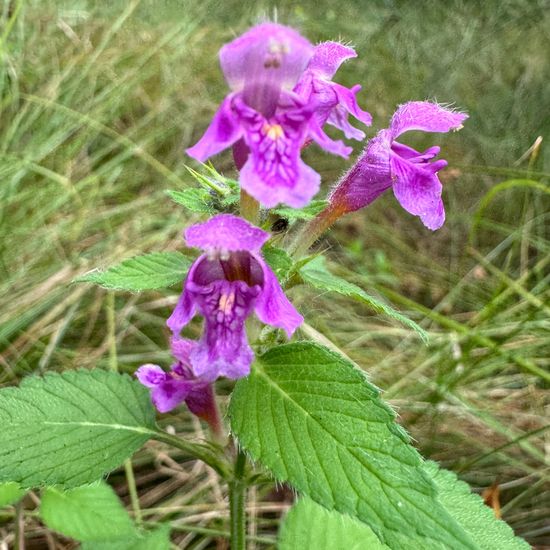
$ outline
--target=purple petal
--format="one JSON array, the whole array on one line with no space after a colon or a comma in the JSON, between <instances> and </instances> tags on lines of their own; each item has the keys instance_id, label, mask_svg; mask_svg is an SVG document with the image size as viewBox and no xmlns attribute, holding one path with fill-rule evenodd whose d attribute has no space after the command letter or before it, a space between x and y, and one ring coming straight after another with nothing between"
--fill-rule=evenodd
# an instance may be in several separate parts
<instances>
[{"instance_id":1,"label":"purple petal","mask_svg":"<svg viewBox=\"0 0 550 550\"><path fill-rule=\"evenodd\" d=\"M423 154L410 147L401 143L394 141L391 146L391 149L401 157L410 160L417 163L422 161L426 161L431 159L438 155L440 151L440 147L436 146L431 147L427 149Z\"/></svg>"},{"instance_id":2,"label":"purple petal","mask_svg":"<svg viewBox=\"0 0 550 550\"><path fill-rule=\"evenodd\" d=\"M457 130L461 128L462 124L468 117L465 113L457 112L451 110L434 103L423 101L407 102L400 106L393 116L390 125L392 139L407 131L414 130L419 130L427 132L447 132L451 130Z\"/></svg>"},{"instance_id":3,"label":"purple petal","mask_svg":"<svg viewBox=\"0 0 550 550\"><path fill-rule=\"evenodd\" d=\"M225 376L234 380L248 375L250 371L250 365L254 358L254 354L247 341L244 326L237 330L228 331L226 336L221 339L216 332L206 328L203 338L194 351L191 358L195 375L203 380L212 381L219 377Z\"/></svg>"},{"instance_id":4,"label":"purple petal","mask_svg":"<svg viewBox=\"0 0 550 550\"><path fill-rule=\"evenodd\" d=\"M135 375L138 379L141 384L149 388L154 388L158 386L167 380L169 376L160 366L153 364L145 364L140 367L136 370Z\"/></svg>"},{"instance_id":5,"label":"purple petal","mask_svg":"<svg viewBox=\"0 0 550 550\"><path fill-rule=\"evenodd\" d=\"M233 98L233 94L225 98L212 120L208 128L200 140L192 147L186 150L187 154L192 157L201 162L229 147L234 143L239 140L242 135L242 129L237 118L233 112L231 105Z\"/></svg>"},{"instance_id":6,"label":"purple petal","mask_svg":"<svg viewBox=\"0 0 550 550\"><path fill-rule=\"evenodd\" d=\"M192 276L202 256L195 261L190 270L184 283L184 287L175 309L166 322L166 324L173 334L179 334L182 329L194 316L196 312L196 307L194 298L188 288L188 282Z\"/></svg>"},{"instance_id":7,"label":"purple petal","mask_svg":"<svg viewBox=\"0 0 550 550\"><path fill-rule=\"evenodd\" d=\"M176 359L184 365L188 366L190 363L189 357L192 350L196 344L196 342L191 340L182 338L176 335L172 335L170 343L172 354Z\"/></svg>"},{"instance_id":8,"label":"purple petal","mask_svg":"<svg viewBox=\"0 0 550 550\"><path fill-rule=\"evenodd\" d=\"M354 166L345 175L329 196L330 205L344 213L355 211L364 207L371 203L393 185L390 169L390 160L391 144L387 130L383 130L374 138L370 140L364 152Z\"/></svg>"},{"instance_id":9,"label":"purple petal","mask_svg":"<svg viewBox=\"0 0 550 550\"><path fill-rule=\"evenodd\" d=\"M262 322L285 330L289 339L295 331L303 322L303 318L294 307L287 298L280 285L274 273L266 263L262 260L261 261L264 273L264 285L261 293L256 301L255 310L257 316Z\"/></svg>"},{"instance_id":10,"label":"purple petal","mask_svg":"<svg viewBox=\"0 0 550 550\"><path fill-rule=\"evenodd\" d=\"M174 378L170 378L152 390L151 395L152 402L159 412L164 413L173 409L183 402L188 396L195 383L188 381Z\"/></svg>"},{"instance_id":11,"label":"purple petal","mask_svg":"<svg viewBox=\"0 0 550 550\"><path fill-rule=\"evenodd\" d=\"M347 146L340 140L332 140L315 121L311 121L309 134L314 141L323 149L333 154L348 158L349 154L354 150L351 147Z\"/></svg>"},{"instance_id":12,"label":"purple petal","mask_svg":"<svg viewBox=\"0 0 550 550\"><path fill-rule=\"evenodd\" d=\"M264 23L254 27L222 48L220 52L220 63L228 84L235 91L243 91L245 101L249 106L269 117L274 113L280 92L284 89L291 90L299 79L313 53L313 46L297 32L288 27L273 23Z\"/></svg>"},{"instance_id":13,"label":"purple petal","mask_svg":"<svg viewBox=\"0 0 550 550\"><path fill-rule=\"evenodd\" d=\"M320 175L299 159L294 159L293 163L282 171L277 171L266 181L264 173L258 170L254 158L250 158L241 171L240 176L241 187L260 202L265 208L271 208L280 203L296 208L300 208L306 206L318 191L320 184ZM286 176L291 173L292 179Z\"/></svg>"},{"instance_id":14,"label":"purple petal","mask_svg":"<svg viewBox=\"0 0 550 550\"><path fill-rule=\"evenodd\" d=\"M395 177L393 188L395 196L403 208L412 214L420 217L425 226L432 230L438 229L443 225L445 218L444 208L441 198L442 186L435 172L447 163L441 160L433 164L423 165L415 164L394 154L391 158L391 170Z\"/></svg>"},{"instance_id":15,"label":"purple petal","mask_svg":"<svg viewBox=\"0 0 550 550\"><path fill-rule=\"evenodd\" d=\"M204 384L197 384L188 395L185 400L187 406L192 413L210 423L215 419L217 415L216 410L215 397L211 383L206 383Z\"/></svg>"},{"instance_id":16,"label":"purple petal","mask_svg":"<svg viewBox=\"0 0 550 550\"><path fill-rule=\"evenodd\" d=\"M356 51L352 48L336 42L329 41L320 44L316 46L312 57L307 67L308 70L316 71L320 75L327 79L331 79L337 71L341 64L348 59L357 57Z\"/></svg>"},{"instance_id":17,"label":"purple petal","mask_svg":"<svg viewBox=\"0 0 550 550\"><path fill-rule=\"evenodd\" d=\"M260 290L260 286L251 287L242 280L218 280L206 286L194 285L195 298L199 309L205 320L203 335L198 345L192 352L190 358L194 373L197 377L207 381L213 381L219 376L226 376L232 378L238 378L248 374L250 364L253 359L253 353L248 344L245 331L245 321L250 314Z\"/></svg>"},{"instance_id":18,"label":"purple petal","mask_svg":"<svg viewBox=\"0 0 550 550\"><path fill-rule=\"evenodd\" d=\"M184 235L187 246L192 247L201 248L205 250L216 249L230 251L248 251L252 252L259 251L265 242L269 239L270 235L241 218L228 214L220 214L211 218L206 222L193 225L186 230ZM198 259L194 265L198 265Z\"/></svg>"},{"instance_id":19,"label":"purple petal","mask_svg":"<svg viewBox=\"0 0 550 550\"><path fill-rule=\"evenodd\" d=\"M241 170L240 175L241 187L268 208L284 203L297 208L305 206L319 190L320 176L300 160L300 150L306 139L313 111L308 107L304 107L300 98L291 94L286 94L283 98L285 102L278 115L268 120L249 109L246 105L236 102L236 107L246 129L245 138L250 151L249 158Z\"/></svg>"},{"instance_id":20,"label":"purple petal","mask_svg":"<svg viewBox=\"0 0 550 550\"><path fill-rule=\"evenodd\" d=\"M329 117L328 122L344 131L347 138L364 139L364 133L352 127L347 120L347 113L351 114L358 120L362 122L367 126L372 125L372 116L368 112L361 109L357 104L356 95L361 89L361 85L356 85L349 89L334 82L332 86L338 100L338 105L332 111Z\"/></svg>"}]
</instances>

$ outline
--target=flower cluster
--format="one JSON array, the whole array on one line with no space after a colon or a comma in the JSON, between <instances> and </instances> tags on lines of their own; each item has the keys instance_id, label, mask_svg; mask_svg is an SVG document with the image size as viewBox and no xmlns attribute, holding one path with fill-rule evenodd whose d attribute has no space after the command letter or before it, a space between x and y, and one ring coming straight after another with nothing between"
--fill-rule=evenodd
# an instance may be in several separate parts
<instances>
[{"instance_id":1,"label":"flower cluster","mask_svg":"<svg viewBox=\"0 0 550 550\"><path fill-rule=\"evenodd\" d=\"M282 203L297 209L307 205L319 189L320 176L300 159L302 149L313 141L326 151L347 158L352 150L341 141L332 140L323 129L328 124L340 129L347 139L363 140L366 134L349 123L349 115L368 126L372 116L359 107L356 98L360 85L347 88L332 80L344 60L357 57L352 47L335 42L327 42L314 46L294 30L276 23L265 23L255 27L221 48L219 56L222 70L231 91L223 101L203 136L187 153L199 161L203 161L229 147L233 148L241 188L267 209ZM203 250L188 272L181 296L167 324L172 333L172 353L176 360L169 373L154 365L143 365L136 373L140 381L151 390L152 400L159 411L166 412L185 401L191 411L207 420L212 414L212 382L222 376L236 379L248 375L254 354L246 336L245 323L253 312L261 322L284 330L289 338L304 320L285 295L275 275L263 258L261 249L270 236L265 231L234 215L219 214L205 222L188 227L184 235L187 246ZM365 207L390 187L404 209L420 218L429 229L436 230L443 224L445 216L441 195L442 187L436 173L448 164L443 160L435 160L439 146L420 152L395 140L407 131L442 132L459 129L467 116L434 103L421 101L406 103L398 108L388 128L380 131L367 145L361 157L330 194L327 212L336 217ZM204 319L202 336L197 342L183 339L180 332L197 314Z\"/></svg>"},{"instance_id":2,"label":"flower cluster","mask_svg":"<svg viewBox=\"0 0 550 550\"><path fill-rule=\"evenodd\" d=\"M240 186L269 209L281 202L296 208L305 206L318 191L321 177L300 159L300 151L307 142L314 141L328 152L345 157L351 153L351 148L329 138L322 128L327 122L342 130L349 138L364 139L364 133L352 127L347 119L349 113L368 126L372 123L370 114L360 109L355 97L361 86L348 89L331 80L342 62L356 55L352 48L333 42L327 42L314 47L294 30L274 23L265 23L255 27L220 50L220 63L231 92L224 100L203 137L186 152L195 159L202 161L242 140L244 149L244 163L240 172Z\"/></svg>"}]
</instances>

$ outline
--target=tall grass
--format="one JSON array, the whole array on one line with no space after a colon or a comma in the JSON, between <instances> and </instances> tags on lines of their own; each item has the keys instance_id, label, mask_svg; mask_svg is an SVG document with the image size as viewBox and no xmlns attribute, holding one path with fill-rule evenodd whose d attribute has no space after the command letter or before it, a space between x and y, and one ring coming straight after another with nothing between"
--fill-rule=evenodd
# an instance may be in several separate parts
<instances>
[{"instance_id":1,"label":"tall grass","mask_svg":"<svg viewBox=\"0 0 550 550\"><path fill-rule=\"evenodd\" d=\"M341 70L342 83L365 85L359 100L374 115L375 127L383 127L397 104L409 99L435 98L469 111L470 119L461 133L438 138L451 167L443 174L449 221L434 235L404 213L390 195L344 221L322 244L356 283L387 298L422 323L431 334L430 347L424 347L412 334L349 302L296 289L294 297L309 321L308 335L319 338L330 333L342 350L363 366L396 407L424 453L459 471L476 489L499 483L505 519L534 545L550 544L548 474L544 467L548 452L545 412L550 351L549 323L550 230L548 205L550 104L550 12L546 1L529 0L474 2L324 1L259 3L167 1L118 2L13 0L2 3L0 39L0 295L1 385L14 384L29 373L107 365L109 344L103 291L70 284L78 274L144 251L181 247L180 230L191 218L166 200L163 190L191 185L183 149L200 135L225 91L215 56L219 46L259 18L269 16L299 27L314 40L341 38L353 42L360 56ZM223 489L198 465L177 465L163 449L150 447L134 460L142 506L149 521L171 520L178 532L173 541L181 547L203 548L226 527ZM168 361L163 321L175 300L171 292L116 296L116 337L120 368L132 372L140 363ZM269 486L258 491L251 531L263 548L274 531L274 512L284 508ZM318 168L328 186L347 165L310 148L307 161ZM201 430L183 413L164 418L179 430ZM29 518L26 536L44 541L44 530ZM0 538L14 527L8 513L0 522ZM433 136L409 136L418 148L432 143ZM217 166L229 173L232 167L229 155L219 157ZM503 186L481 203L494 186L512 178L518 181ZM111 479L125 497L124 480L116 474ZM523 155L540 135L545 139L531 154ZM209 499L212 512L198 504Z\"/></svg>"}]
</instances>

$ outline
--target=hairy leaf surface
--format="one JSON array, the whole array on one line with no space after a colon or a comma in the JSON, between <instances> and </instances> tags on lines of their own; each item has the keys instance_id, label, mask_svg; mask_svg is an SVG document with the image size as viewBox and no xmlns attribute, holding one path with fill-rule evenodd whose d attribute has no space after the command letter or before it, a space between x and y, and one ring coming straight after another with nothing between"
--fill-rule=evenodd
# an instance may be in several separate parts
<instances>
[{"instance_id":1,"label":"hairy leaf surface","mask_svg":"<svg viewBox=\"0 0 550 550\"><path fill-rule=\"evenodd\" d=\"M45 489L42 496L40 512L42 520L51 529L79 541L98 541L125 538L135 535L135 527L123 505L111 487L102 481L97 484L79 487L65 491L54 487Z\"/></svg>"},{"instance_id":2,"label":"hairy leaf surface","mask_svg":"<svg viewBox=\"0 0 550 550\"><path fill-rule=\"evenodd\" d=\"M422 459L409 443L408 436L395 421L395 413L380 399L378 389L367 381L364 374L343 358L316 344L304 342L284 345L271 350L257 360L250 376L238 382L230 406L232 428L244 448L273 472L277 479L285 480L323 506L357 517L373 530L381 542L393 548L434 548L473 549L477 546L437 501L435 486L425 471Z\"/></svg>"},{"instance_id":3,"label":"hairy leaf surface","mask_svg":"<svg viewBox=\"0 0 550 550\"><path fill-rule=\"evenodd\" d=\"M212 200L213 198L209 190L201 188L192 188L181 191L175 191L171 190L166 192L170 198L179 205L183 206L192 212L199 213L214 214L216 211L212 204Z\"/></svg>"},{"instance_id":4,"label":"hairy leaf surface","mask_svg":"<svg viewBox=\"0 0 550 550\"><path fill-rule=\"evenodd\" d=\"M274 272L280 281L284 280L293 266L292 260L285 250L271 245L265 245L262 250L262 254L265 260Z\"/></svg>"},{"instance_id":5,"label":"hairy leaf surface","mask_svg":"<svg viewBox=\"0 0 550 550\"><path fill-rule=\"evenodd\" d=\"M275 213L290 220L301 220L308 221L312 219L326 207L328 203L326 200L313 200L305 207L298 209L282 206L277 207L272 211Z\"/></svg>"},{"instance_id":6,"label":"hairy leaf surface","mask_svg":"<svg viewBox=\"0 0 550 550\"><path fill-rule=\"evenodd\" d=\"M125 260L119 264L111 267L104 271L94 270L76 278L73 282L90 282L108 289L117 290L125 290L135 292L169 287L183 281L192 263L190 259L178 252L157 252L138 256Z\"/></svg>"},{"instance_id":7,"label":"hairy leaf surface","mask_svg":"<svg viewBox=\"0 0 550 550\"><path fill-rule=\"evenodd\" d=\"M453 517L483 550L529 550L530 546L522 539L515 536L513 530L503 521L496 519L493 511L483 503L482 499L476 494L472 493L469 487L466 483L459 480L453 472L439 468L436 463L429 461L426 465L426 470L435 482L438 490L439 499Z\"/></svg>"},{"instance_id":8,"label":"hairy leaf surface","mask_svg":"<svg viewBox=\"0 0 550 550\"><path fill-rule=\"evenodd\" d=\"M48 374L44 377L32 376L23 380L19 388L12 387L0 389L0 481L15 481L26 487L57 484L72 487L95 481L121 464L154 435L155 414L147 389L126 375L95 369Z\"/></svg>"},{"instance_id":9,"label":"hairy leaf surface","mask_svg":"<svg viewBox=\"0 0 550 550\"><path fill-rule=\"evenodd\" d=\"M301 497L297 503L292 507L286 516L280 530L279 550L313 549L318 550L388 550L389 546L383 545L373 531L365 524L347 515L334 511L330 511L306 497Z\"/></svg>"}]
</instances>

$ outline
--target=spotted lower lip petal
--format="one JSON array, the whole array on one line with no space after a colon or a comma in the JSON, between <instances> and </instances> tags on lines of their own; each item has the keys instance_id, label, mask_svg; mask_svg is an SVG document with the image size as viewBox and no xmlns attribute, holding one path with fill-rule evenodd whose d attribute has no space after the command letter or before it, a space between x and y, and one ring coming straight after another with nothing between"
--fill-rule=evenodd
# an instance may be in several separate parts
<instances>
[{"instance_id":1,"label":"spotted lower lip petal","mask_svg":"<svg viewBox=\"0 0 550 550\"><path fill-rule=\"evenodd\" d=\"M189 355L189 362L196 377L211 382L222 375L234 379L248 375L254 354L248 343L245 328L246 319L255 311L262 322L284 329L290 336L303 319L286 297L275 276L262 258L260 248L270 235L239 217L226 214L220 214L203 223L192 226L185 231L185 238L188 245L201 248L206 251L193 264L188 273L180 299L167 324L176 337L197 313L204 318L203 334Z\"/></svg>"}]
</instances>

